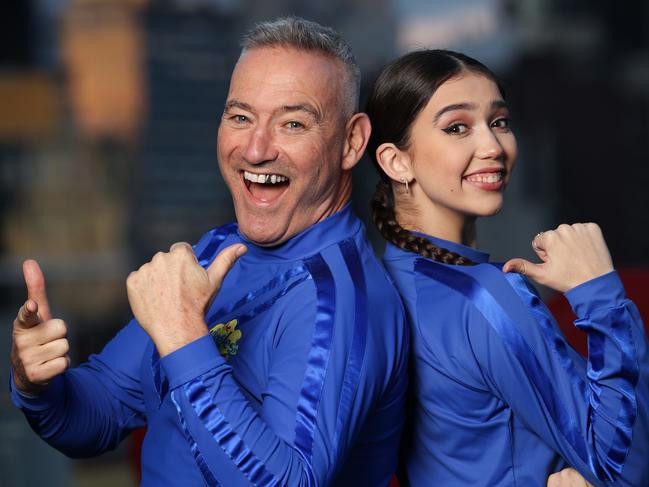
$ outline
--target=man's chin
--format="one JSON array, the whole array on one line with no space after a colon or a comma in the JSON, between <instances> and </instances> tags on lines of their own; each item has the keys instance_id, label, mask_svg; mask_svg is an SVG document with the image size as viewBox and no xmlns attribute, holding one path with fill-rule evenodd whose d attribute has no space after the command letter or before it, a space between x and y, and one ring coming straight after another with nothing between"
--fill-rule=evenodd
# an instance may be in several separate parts
<instances>
[{"instance_id":1,"label":"man's chin","mask_svg":"<svg viewBox=\"0 0 649 487\"><path fill-rule=\"evenodd\" d=\"M239 231L248 241L262 247L271 247L279 245L288 240L293 235L288 232L288 229L272 228L268 228L268 226L258 227L239 223Z\"/></svg>"}]
</instances>

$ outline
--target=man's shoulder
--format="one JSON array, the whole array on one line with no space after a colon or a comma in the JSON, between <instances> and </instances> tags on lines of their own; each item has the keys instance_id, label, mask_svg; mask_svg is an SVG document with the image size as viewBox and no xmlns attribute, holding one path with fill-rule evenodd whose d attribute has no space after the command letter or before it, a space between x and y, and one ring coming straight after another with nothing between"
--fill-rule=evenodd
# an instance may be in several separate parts
<instances>
[{"instance_id":1,"label":"man's shoulder","mask_svg":"<svg viewBox=\"0 0 649 487\"><path fill-rule=\"evenodd\" d=\"M210 262L216 255L218 250L227 239L232 236L236 236L238 227L236 223L229 223L211 229L201 236L197 243L193 245L193 249L196 256L200 263L204 266Z\"/></svg>"}]
</instances>

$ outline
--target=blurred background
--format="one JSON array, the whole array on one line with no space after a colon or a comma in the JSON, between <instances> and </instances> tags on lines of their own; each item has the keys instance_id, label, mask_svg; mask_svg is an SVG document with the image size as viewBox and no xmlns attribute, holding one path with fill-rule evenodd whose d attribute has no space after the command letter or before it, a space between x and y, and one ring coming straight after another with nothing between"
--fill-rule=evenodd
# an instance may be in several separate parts
<instances>
[{"instance_id":1,"label":"blurred background","mask_svg":"<svg viewBox=\"0 0 649 487\"><path fill-rule=\"evenodd\" d=\"M208 229L233 219L231 200L219 174L214 151L216 131L242 34L256 21L292 13L333 26L350 41L363 71L363 94L384 64L399 54L424 46L460 50L485 62L502 78L511 107L521 155L501 215L480 223L479 244L499 261L514 256L532 257L529 243L536 233L564 222L595 221L600 223L628 289L649 322L649 65L649 3L645 0L369 0L174 0L24 0L4 3L0 25L0 350L8 358L12 320L26 297L19 264L27 257L37 258L45 271L53 313L69 322L73 364L96 352L129 318L124 281L129 272L177 240L194 242ZM71 461L48 447L31 432L4 389L0 390L0 483L4 486L128 486L137 484L137 435L124 442L120 449L93 460ZM378 178L367 158L354 171L354 205L364 218L368 217L367 203ZM565 301L547 294L558 316L569 322ZM6 378L9 366L4 358L0 372ZM369 223L371 234L381 252L379 241Z\"/></svg>"}]
</instances>

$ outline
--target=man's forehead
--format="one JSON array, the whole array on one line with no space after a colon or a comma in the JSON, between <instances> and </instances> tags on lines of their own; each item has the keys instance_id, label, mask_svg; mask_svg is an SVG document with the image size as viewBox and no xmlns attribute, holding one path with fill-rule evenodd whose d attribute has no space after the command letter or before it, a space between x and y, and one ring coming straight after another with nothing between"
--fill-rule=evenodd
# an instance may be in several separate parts
<instances>
[{"instance_id":1,"label":"man's forehead","mask_svg":"<svg viewBox=\"0 0 649 487\"><path fill-rule=\"evenodd\" d=\"M241 54L233 72L232 81L238 78L242 73L248 76L256 74L260 77L272 75L276 77L284 77L287 81L293 79L304 79L312 82L314 78L337 79L343 74L344 69L340 61L323 52L316 50L305 50L292 47L276 46L265 46L244 50Z\"/></svg>"},{"instance_id":2,"label":"man's forehead","mask_svg":"<svg viewBox=\"0 0 649 487\"><path fill-rule=\"evenodd\" d=\"M293 107L303 108L307 111L321 112L319 105L339 100L342 89L339 66L336 60L318 51L306 51L281 47L259 47L243 51L232 75L226 108L235 105L242 107L253 108L258 105L267 109L272 106L274 110L289 110Z\"/></svg>"}]
</instances>

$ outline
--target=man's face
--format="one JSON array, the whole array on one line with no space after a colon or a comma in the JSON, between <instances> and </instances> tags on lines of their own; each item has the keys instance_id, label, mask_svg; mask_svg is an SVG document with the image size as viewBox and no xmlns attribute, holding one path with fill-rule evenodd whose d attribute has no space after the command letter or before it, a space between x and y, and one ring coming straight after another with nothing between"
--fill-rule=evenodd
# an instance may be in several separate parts
<instances>
[{"instance_id":1,"label":"man's face","mask_svg":"<svg viewBox=\"0 0 649 487\"><path fill-rule=\"evenodd\" d=\"M284 47L254 48L243 53L234 70L227 101L218 134L217 149L220 169L232 195L240 231L251 241L266 246L279 244L339 210L349 197L350 188L349 177L340 166L346 130L342 104L342 84L343 70L337 61L317 52L306 52Z\"/></svg>"}]
</instances>

